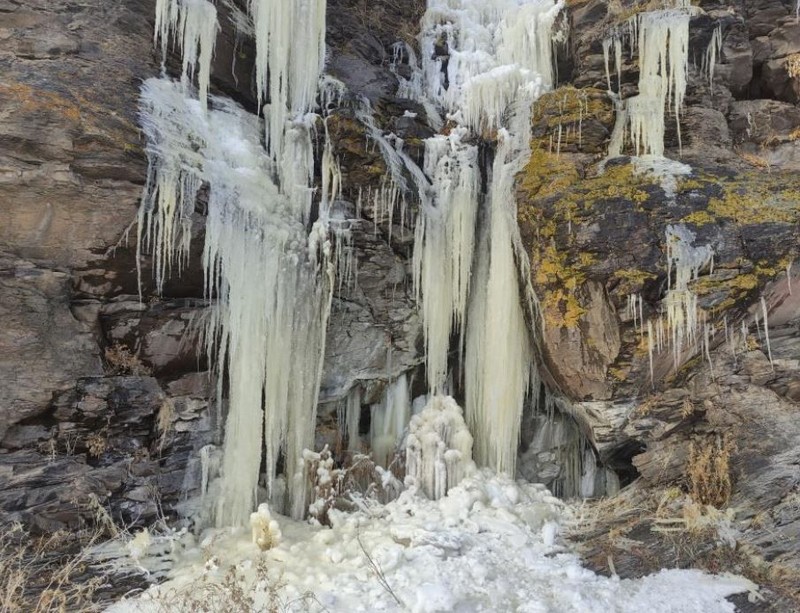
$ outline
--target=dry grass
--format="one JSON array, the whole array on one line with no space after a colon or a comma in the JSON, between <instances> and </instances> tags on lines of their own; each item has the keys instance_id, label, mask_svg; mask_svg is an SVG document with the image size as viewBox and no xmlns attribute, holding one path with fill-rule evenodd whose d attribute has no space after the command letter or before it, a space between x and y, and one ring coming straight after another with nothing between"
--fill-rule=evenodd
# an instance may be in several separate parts
<instances>
[{"instance_id":1,"label":"dry grass","mask_svg":"<svg viewBox=\"0 0 800 613\"><path fill-rule=\"evenodd\" d=\"M787 72L790 78L796 78L800 76L800 53L794 53L796 54L789 55L786 59L786 64Z\"/></svg>"},{"instance_id":2,"label":"dry grass","mask_svg":"<svg viewBox=\"0 0 800 613\"><path fill-rule=\"evenodd\" d=\"M718 436L700 443L695 442L691 444L686 473L689 493L693 500L703 505L708 505L718 508L724 507L729 501L733 487L730 462L731 455L734 450L734 443L726 436Z\"/></svg>"},{"instance_id":3,"label":"dry grass","mask_svg":"<svg viewBox=\"0 0 800 613\"><path fill-rule=\"evenodd\" d=\"M100 533L96 532L76 535L61 531L39 537L32 536L20 523L0 526L0 611L7 613L34 613L102 610L95 598L96 591L106 582L102 575L84 576L90 561L88 549L100 539Z\"/></svg>"},{"instance_id":4,"label":"dry grass","mask_svg":"<svg viewBox=\"0 0 800 613\"><path fill-rule=\"evenodd\" d=\"M376 35L381 32L397 41L401 41L415 48L418 46L417 39L419 32L419 23L426 9L426 0L412 0L404 2L400 0L351 0L355 16L365 30ZM386 28L389 23L391 27Z\"/></svg>"},{"instance_id":5,"label":"dry grass","mask_svg":"<svg viewBox=\"0 0 800 613\"><path fill-rule=\"evenodd\" d=\"M150 376L152 370L144 365L136 355L126 346L116 342L105 350L105 360L110 374L117 375Z\"/></svg>"},{"instance_id":6,"label":"dry grass","mask_svg":"<svg viewBox=\"0 0 800 613\"><path fill-rule=\"evenodd\" d=\"M768 159L762 156L742 150L738 148L734 148L734 151L738 157L748 164L756 168L769 171L771 170L771 165Z\"/></svg>"}]
</instances>

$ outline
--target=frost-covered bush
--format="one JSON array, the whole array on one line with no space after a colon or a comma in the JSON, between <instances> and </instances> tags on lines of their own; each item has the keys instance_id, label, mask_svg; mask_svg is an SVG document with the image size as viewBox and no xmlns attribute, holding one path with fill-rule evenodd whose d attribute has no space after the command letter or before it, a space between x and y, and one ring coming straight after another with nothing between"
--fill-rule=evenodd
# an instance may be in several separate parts
<instances>
[{"instance_id":1,"label":"frost-covered bush","mask_svg":"<svg viewBox=\"0 0 800 613\"><path fill-rule=\"evenodd\" d=\"M354 454L347 465L338 467L327 444L320 452L305 451L303 456L309 481L313 490L313 500L308 509L309 517L323 525L330 525L328 514L333 509L344 511L352 511L365 505L370 500L385 503L397 497L404 487L393 470L381 468L368 455Z\"/></svg>"},{"instance_id":2,"label":"frost-covered bush","mask_svg":"<svg viewBox=\"0 0 800 613\"><path fill-rule=\"evenodd\" d=\"M264 503L259 505L258 510L250 515L250 523L252 531L252 541L263 551L270 549L278 545L280 542L282 535L278 522L273 519L268 504Z\"/></svg>"}]
</instances>

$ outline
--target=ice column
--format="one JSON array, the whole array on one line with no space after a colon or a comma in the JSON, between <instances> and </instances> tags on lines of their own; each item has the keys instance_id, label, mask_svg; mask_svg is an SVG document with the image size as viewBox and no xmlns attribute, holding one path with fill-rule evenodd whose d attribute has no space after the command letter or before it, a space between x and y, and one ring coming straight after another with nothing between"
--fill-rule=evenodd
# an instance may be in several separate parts
<instances>
[{"instance_id":1,"label":"ice column","mask_svg":"<svg viewBox=\"0 0 800 613\"><path fill-rule=\"evenodd\" d=\"M464 421L462 410L451 396L433 396L423 410L411 419L406 450L406 473L423 492L431 499L436 500L444 497L451 488L456 486L474 467L472 460L472 449L473 439Z\"/></svg>"}]
</instances>

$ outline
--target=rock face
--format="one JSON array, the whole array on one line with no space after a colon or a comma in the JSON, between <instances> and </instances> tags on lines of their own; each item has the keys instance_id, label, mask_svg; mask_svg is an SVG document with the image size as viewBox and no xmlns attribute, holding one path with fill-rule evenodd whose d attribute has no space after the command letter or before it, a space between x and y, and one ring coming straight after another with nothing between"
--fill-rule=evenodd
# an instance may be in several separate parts
<instances>
[{"instance_id":1,"label":"rock face","mask_svg":"<svg viewBox=\"0 0 800 613\"><path fill-rule=\"evenodd\" d=\"M797 78L788 72L795 49L796 21L792 2L756 2L743 9L734 3L700 2L701 12L690 20L690 57L703 57L716 27L721 33L721 53L711 83L698 67L690 66L686 105L681 117L682 149L671 116L667 118L667 156L677 162L657 169L627 156L604 160L614 123L613 100L604 92L606 79L602 41L608 30L632 14L609 3L590 0L574 3L570 16L572 71L562 72L562 86L536 103L532 129L533 158L518 180L520 229L531 260L531 282L543 306L542 356L555 386L572 401L573 413L593 441L599 461L636 480L616 504L600 508L605 519L578 534L595 566L627 576L643 574L664 565L734 565L743 572L758 573L713 544L717 534L686 523L687 504L712 504L729 509L743 547L763 563L763 577L779 607L793 607L800 587L800 558L784 543L796 543L800 520L797 440L800 301L788 289L799 280L800 184L796 181ZM696 337L678 348L667 338L659 343L659 327L666 322L677 281L676 243L686 243L686 254L713 251L684 288L697 307ZM623 98L636 94L636 64L625 57L621 87ZM720 499L701 495L699 475L718 480ZM688 537L678 545L672 539L675 514ZM779 568L788 577L781 582L768 574Z\"/></svg>"},{"instance_id":2,"label":"rock face","mask_svg":"<svg viewBox=\"0 0 800 613\"><path fill-rule=\"evenodd\" d=\"M158 74L160 60L152 45L155 2L92 0L76 8L71 2L0 2L0 60L4 76L0 91L0 174L5 208L0 233L0 414L0 522L19 519L45 530L79 527L93 517L99 503L120 523L151 523L158 513L173 514L180 502L200 488L200 448L221 441L220 408L216 408L199 335L207 305L203 297L202 223L197 224L188 268L156 294L148 258L137 272L135 220L147 170L137 123L138 88L144 79ZM352 115L362 94L378 109L376 120L419 139L430 134L429 127L402 116L414 103L396 99L397 80L388 65L399 22L405 23L405 38L412 43L422 3L378 2L376 8L358 0L329 2L329 72L349 85L353 103L329 119L335 152L342 162L346 188L339 206L351 220L347 282L338 285L331 316L321 399L323 416L355 386L361 386L364 403L377 402L387 381L421 364L420 329L409 275L413 228L383 219L367 201L368 189L379 189L386 170L381 154L368 145L364 127ZM234 29L235 5L219 5L221 30L212 67L212 93L228 94L254 113L257 109L253 71L254 41ZM180 58L170 55L164 64L169 74L180 72ZM354 218L360 192L365 194L362 219Z\"/></svg>"},{"instance_id":3,"label":"rock face","mask_svg":"<svg viewBox=\"0 0 800 613\"><path fill-rule=\"evenodd\" d=\"M703 459L727 457L729 483L718 483L742 545L796 579L800 476L800 290L799 237L800 33L793 0L703 1L691 23L689 84L678 135L673 116L667 120L667 156L680 164L654 170L625 155L603 163L616 120L614 101L608 94L602 40L608 32L647 2L568 1L569 40L559 51L559 88L538 101L533 112L531 161L518 179L519 227L531 264L530 284L540 300L542 373L563 411L555 421L527 412L523 426L520 469L524 476L556 484L570 462L564 447L538 448L543 429L548 427L612 479L632 483L596 530L578 535L595 567L604 568L610 551L617 573L630 575L667 565L695 563L691 555L676 556L659 530L679 512L681 496L700 493L696 472ZM156 294L147 257L142 263L140 301L134 223L147 166L136 122L140 82L159 73L161 60L152 48L154 0L0 1L0 182L4 205L0 241L0 521L20 519L42 530L81 527L100 505L125 524L152 522L159 513L176 514L182 500L201 488L200 450L219 443L221 416L197 334L205 314L199 222L188 268ZM328 425L337 404L358 386L364 406L378 402L387 381L415 370L425 358L411 279L412 227L375 209L371 195L382 188L386 166L358 114L369 103L377 127L404 139L406 151L419 162L431 128L419 103L397 97L397 75L409 70L407 52L394 57L398 40L413 46L422 0L328 0L328 72L347 86L346 103L332 112L326 124L344 181L337 212L349 221L350 240L341 250L345 274L334 295L321 393L321 419ZM667 342L649 349L677 278L667 258L677 241L689 248L713 250L685 287L701 313L696 336L674 352ZM238 3L220 6L221 29L212 71L212 92L230 96L254 112L253 43L233 27ZM637 93L638 65L626 52L619 88L625 98ZM698 68L717 27L722 43L712 81ZM722 563L707 541L696 541L707 564ZM624 527L624 538L607 539L608 527ZM170 55L164 70L176 75L180 63ZM653 511L634 517L625 501Z\"/></svg>"}]
</instances>

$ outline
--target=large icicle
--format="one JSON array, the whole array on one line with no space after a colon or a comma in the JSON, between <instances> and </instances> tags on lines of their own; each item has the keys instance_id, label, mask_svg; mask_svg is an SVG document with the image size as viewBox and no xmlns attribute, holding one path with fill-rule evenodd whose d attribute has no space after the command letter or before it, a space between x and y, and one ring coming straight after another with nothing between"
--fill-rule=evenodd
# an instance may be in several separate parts
<instances>
[{"instance_id":1,"label":"large icicle","mask_svg":"<svg viewBox=\"0 0 800 613\"><path fill-rule=\"evenodd\" d=\"M472 265L476 218L479 200L480 176L477 147L463 142L468 130L457 127L446 136L437 136L426 141L425 170L433 184L433 203L418 220L414 257L415 286L417 290L417 300L421 303L426 346L427 372L429 388L442 392L448 374L447 361L451 333L454 327L460 332L465 318Z\"/></svg>"},{"instance_id":2,"label":"large icicle","mask_svg":"<svg viewBox=\"0 0 800 613\"><path fill-rule=\"evenodd\" d=\"M211 352L228 365L230 405L226 426L222 487L215 514L218 525L245 524L256 503L256 493L264 442L267 460L267 485L271 486L281 451L286 459L286 473L290 478L288 507L296 517L303 514L305 489L299 459L304 448L313 444L316 404L332 285L329 246L322 221L316 223L309 238L304 225L306 196L293 183L282 189L270 179L274 174L272 163L259 141L258 120L228 100L213 99L215 109L204 114L198 101L186 98L181 88L166 80L147 80L142 93L142 125L148 140L151 180L143 202L140 224L163 263L170 261L169 253L187 249L172 228L184 223L200 180L209 183L209 199L204 256L207 295L215 300L206 338ZM292 126L298 140L306 141L300 148L310 147L310 125L301 122ZM182 204L167 215L162 209L174 200L177 193ZM305 177L311 171L304 166L297 175Z\"/></svg>"},{"instance_id":3,"label":"large icicle","mask_svg":"<svg viewBox=\"0 0 800 613\"><path fill-rule=\"evenodd\" d=\"M258 97L265 105L265 126L229 100L212 99L213 110L206 112L210 64L218 25L215 6L207 0L156 0L155 38L165 56L170 36L176 39L183 53L183 87L166 80L148 80L142 91L142 124L148 140L149 175L139 215L139 247L154 251L158 288L177 263L178 270L188 254L195 197L202 183L209 184L209 196L203 257L207 296L214 300L205 337L209 354L216 359L220 390L227 365L229 394L221 484L216 507L217 525L244 525L256 505L260 462L266 453L266 483L269 497L297 518L305 514L307 486L301 456L303 449L313 445L317 403L334 274L327 226L331 202L339 192L339 172L327 146L323 156L324 183L318 218L308 233L313 197L314 154L312 137L317 117L308 113L316 106L317 88L325 57L325 0L250 0L247 7L254 26ZM275 479L279 458L284 460L288 496L282 501ZM191 99L186 84L197 73L200 101ZM258 137L265 128L266 151Z\"/></svg>"},{"instance_id":4,"label":"large icicle","mask_svg":"<svg viewBox=\"0 0 800 613\"><path fill-rule=\"evenodd\" d=\"M170 36L175 38L183 53L182 68L183 81L186 85L197 75L199 98L204 108L206 107L210 76L210 68L217 33L219 29L216 7L207 0L157 0L154 36L155 42L160 44L163 59L165 59Z\"/></svg>"},{"instance_id":5,"label":"large icicle","mask_svg":"<svg viewBox=\"0 0 800 613\"><path fill-rule=\"evenodd\" d=\"M467 390L467 421L475 437L474 456L479 465L487 465L499 471L514 474L523 406L533 367L532 341L529 334L520 296L513 235L516 231L516 204L513 191L515 176L524 157L516 150L510 134L502 134L492 173L492 185L489 202L488 237L478 255L480 261L470 308L465 363Z\"/></svg>"},{"instance_id":6,"label":"large icicle","mask_svg":"<svg viewBox=\"0 0 800 613\"><path fill-rule=\"evenodd\" d=\"M394 456L410 418L411 408L411 402L407 378L405 374L388 384L380 403L372 406L371 427L370 437L374 460L380 466L388 468Z\"/></svg>"}]
</instances>

